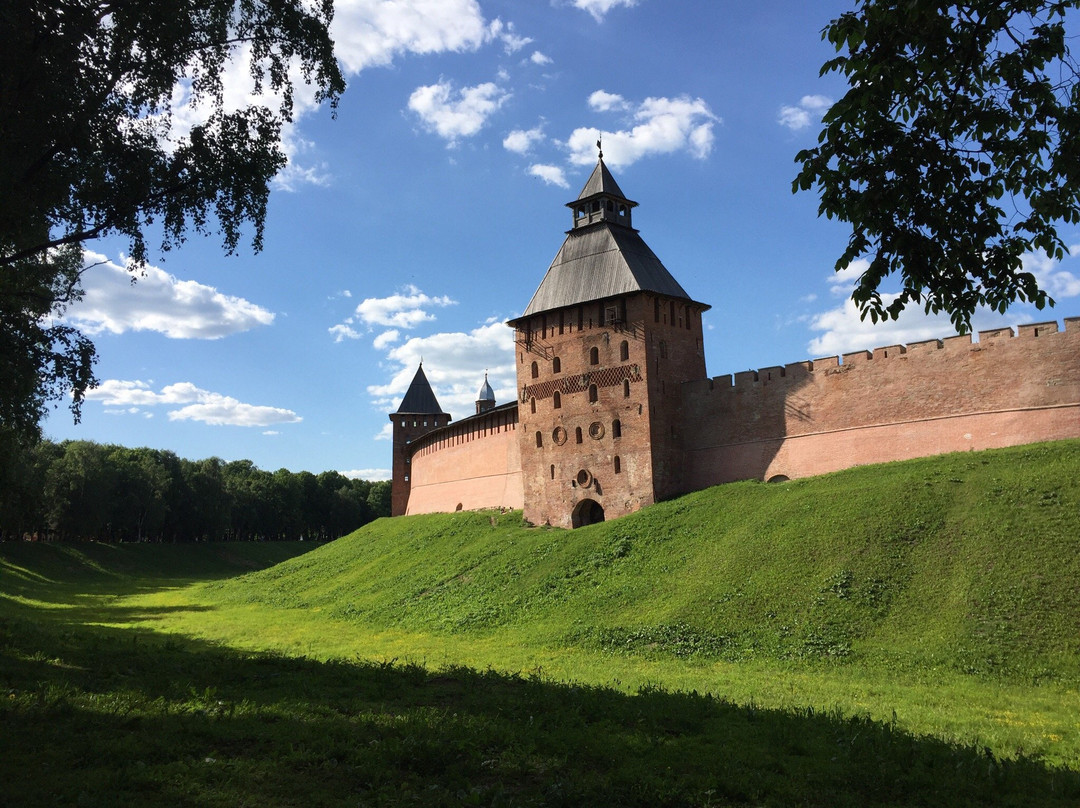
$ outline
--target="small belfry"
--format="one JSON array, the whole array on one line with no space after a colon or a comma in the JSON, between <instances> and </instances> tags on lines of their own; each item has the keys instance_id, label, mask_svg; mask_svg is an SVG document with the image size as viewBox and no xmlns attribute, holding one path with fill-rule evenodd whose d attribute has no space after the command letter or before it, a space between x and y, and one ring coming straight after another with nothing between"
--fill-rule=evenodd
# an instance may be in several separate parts
<instances>
[{"instance_id":1,"label":"small belfry","mask_svg":"<svg viewBox=\"0 0 1080 808\"><path fill-rule=\"evenodd\" d=\"M485 371L484 382L480 389L476 402L476 414L480 414L494 408L496 403L494 392L488 381L488 375Z\"/></svg>"}]
</instances>

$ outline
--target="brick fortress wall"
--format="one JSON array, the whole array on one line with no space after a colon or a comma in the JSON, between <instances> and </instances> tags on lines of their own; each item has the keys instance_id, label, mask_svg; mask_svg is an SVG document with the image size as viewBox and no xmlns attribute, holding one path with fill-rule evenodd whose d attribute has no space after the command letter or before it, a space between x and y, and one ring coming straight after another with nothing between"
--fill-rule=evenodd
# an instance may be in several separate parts
<instances>
[{"instance_id":1,"label":"brick fortress wall","mask_svg":"<svg viewBox=\"0 0 1080 808\"><path fill-rule=\"evenodd\" d=\"M860 465L926 456L947 452L1001 447L1080 436L1080 318L1067 318L1061 331L1056 322L1020 326L1016 336L1010 328L981 332L976 343L968 335L895 346L769 368L684 384L683 396L688 438L686 492L738 479L797 478Z\"/></svg>"},{"instance_id":2,"label":"brick fortress wall","mask_svg":"<svg viewBox=\"0 0 1080 808\"><path fill-rule=\"evenodd\" d=\"M408 500L407 514L413 514L500 507L519 509L524 506L521 459L517 431L517 408L512 403L448 425L414 441L410 448L411 489Z\"/></svg>"}]
</instances>

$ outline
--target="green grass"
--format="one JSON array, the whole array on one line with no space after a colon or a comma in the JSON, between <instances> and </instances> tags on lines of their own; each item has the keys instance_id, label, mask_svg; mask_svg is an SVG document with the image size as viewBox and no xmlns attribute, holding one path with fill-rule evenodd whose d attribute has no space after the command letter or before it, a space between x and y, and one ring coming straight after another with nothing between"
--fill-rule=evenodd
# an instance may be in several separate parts
<instances>
[{"instance_id":1,"label":"green grass","mask_svg":"<svg viewBox=\"0 0 1080 808\"><path fill-rule=\"evenodd\" d=\"M1080 441L890 464L777 485L733 484L667 502L620 520L569 532L524 526L519 513L464 513L383 520L301 556L296 545L57 547L0 544L0 684L8 694L0 719L0 788L12 804L387 805L727 805L1077 805L1080 795Z\"/></svg>"}]
</instances>

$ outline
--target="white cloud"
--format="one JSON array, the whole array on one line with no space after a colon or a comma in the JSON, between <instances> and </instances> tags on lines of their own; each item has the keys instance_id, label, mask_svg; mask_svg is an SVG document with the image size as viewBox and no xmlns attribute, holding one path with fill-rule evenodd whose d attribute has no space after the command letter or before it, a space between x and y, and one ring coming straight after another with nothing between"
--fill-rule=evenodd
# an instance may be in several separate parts
<instances>
[{"instance_id":1,"label":"white cloud","mask_svg":"<svg viewBox=\"0 0 1080 808\"><path fill-rule=\"evenodd\" d=\"M703 99L683 96L675 98L649 97L635 108L619 96L599 91L590 95L589 104L598 111L632 110L631 118L636 124L629 130L603 131L602 136L605 161L611 166L627 166L646 156L684 151L698 159L704 159L711 152L713 141L713 126L722 120L713 114ZM596 142L602 131L595 128L577 128L567 140L571 162L578 165L592 165L596 160Z\"/></svg>"},{"instance_id":2,"label":"white cloud","mask_svg":"<svg viewBox=\"0 0 1080 808\"><path fill-rule=\"evenodd\" d=\"M488 119L510 97L510 93L489 82L471 87L465 87L455 93L450 81L440 80L437 84L418 87L411 95L407 106L419 116L427 129L448 141L448 145L455 145L460 138L475 135L484 126Z\"/></svg>"},{"instance_id":3,"label":"white cloud","mask_svg":"<svg viewBox=\"0 0 1080 808\"><path fill-rule=\"evenodd\" d=\"M411 339L389 351L386 358L398 368L389 384L368 386L367 390L376 409L391 411L396 408L411 382L422 359L425 374L432 386L442 408L458 418L474 413L476 397L486 374L500 404L516 400L516 368L514 358L513 330L499 320L485 324L469 332L440 333Z\"/></svg>"},{"instance_id":4,"label":"white cloud","mask_svg":"<svg viewBox=\"0 0 1080 808\"><path fill-rule=\"evenodd\" d=\"M357 479L371 481L387 481L392 479L392 470L383 468L344 470L337 472L341 475L351 479Z\"/></svg>"},{"instance_id":5,"label":"white cloud","mask_svg":"<svg viewBox=\"0 0 1080 808\"><path fill-rule=\"evenodd\" d=\"M621 95L609 93L603 90L597 90L590 95L587 102L591 109L602 112L625 110L631 107Z\"/></svg>"},{"instance_id":6,"label":"white cloud","mask_svg":"<svg viewBox=\"0 0 1080 808\"><path fill-rule=\"evenodd\" d=\"M543 134L542 127L538 126L528 130L517 129L510 132L503 141L504 148L512 152L519 154L525 154L532 148L533 144L543 140Z\"/></svg>"},{"instance_id":7,"label":"white cloud","mask_svg":"<svg viewBox=\"0 0 1080 808\"><path fill-rule=\"evenodd\" d=\"M374 338L373 345L379 351L398 341L400 334L397 329L412 329L422 323L436 320L430 309L456 305L456 301L446 296L429 296L413 285L407 285L398 293L382 298L366 298L357 305L353 316L347 318L341 323L331 326L328 330L335 338L336 343L348 339L359 339L376 327L389 328ZM355 326L358 319L365 327L364 331L358 330Z\"/></svg>"},{"instance_id":8,"label":"white cloud","mask_svg":"<svg viewBox=\"0 0 1080 808\"><path fill-rule=\"evenodd\" d=\"M263 427L279 424L299 422L303 419L293 411L281 408L246 404L228 396L201 389L188 381L167 385L156 393L147 382L110 379L87 391L86 400L100 401L108 408L127 408L126 412L135 413L145 407L158 406L180 406L167 412L169 420L194 420L213 425L225 425Z\"/></svg>"},{"instance_id":9,"label":"white cloud","mask_svg":"<svg viewBox=\"0 0 1080 808\"><path fill-rule=\"evenodd\" d=\"M513 23L505 23L500 19L495 19L489 26L489 32L492 37L502 42L506 53L511 54L520 50L533 41L532 38L520 36L515 33Z\"/></svg>"},{"instance_id":10,"label":"white cloud","mask_svg":"<svg viewBox=\"0 0 1080 808\"><path fill-rule=\"evenodd\" d=\"M352 328L350 324L347 322L334 325L328 328L328 332L334 335L334 342L339 343L347 339L351 339L356 340L362 337L361 333Z\"/></svg>"},{"instance_id":11,"label":"white cloud","mask_svg":"<svg viewBox=\"0 0 1080 808\"><path fill-rule=\"evenodd\" d=\"M1049 258L1042 250L1035 254L1029 253L1022 257L1023 269L1034 274L1040 287L1056 300L1080 295L1080 277L1069 271L1060 268L1061 262ZM1072 257L1080 253L1080 245L1073 245L1069 247ZM1076 259L1066 258L1070 262Z\"/></svg>"},{"instance_id":12,"label":"white cloud","mask_svg":"<svg viewBox=\"0 0 1080 808\"><path fill-rule=\"evenodd\" d=\"M535 164L529 167L528 173L541 179L548 184L564 188L568 188L569 184L561 167L543 164Z\"/></svg>"},{"instance_id":13,"label":"white cloud","mask_svg":"<svg viewBox=\"0 0 1080 808\"><path fill-rule=\"evenodd\" d=\"M384 350L391 345L397 342L400 337L400 332L396 329L391 329L376 336L373 341L373 347L377 350Z\"/></svg>"},{"instance_id":14,"label":"white cloud","mask_svg":"<svg viewBox=\"0 0 1080 808\"><path fill-rule=\"evenodd\" d=\"M820 120L822 115L832 106L833 102L830 98L820 95L808 95L802 97L796 106L782 106L778 116L778 123L794 131L803 129Z\"/></svg>"},{"instance_id":15,"label":"white cloud","mask_svg":"<svg viewBox=\"0 0 1080 808\"><path fill-rule=\"evenodd\" d=\"M488 25L476 0L336 0L331 30L335 43L335 51L347 74L356 74L368 67L389 65L395 57L404 54L425 54L474 51L496 34L495 23Z\"/></svg>"},{"instance_id":16,"label":"white cloud","mask_svg":"<svg viewBox=\"0 0 1080 808\"><path fill-rule=\"evenodd\" d=\"M573 0L574 7L589 12L597 22L601 22L606 14L613 8L619 6L633 7L637 4L638 0Z\"/></svg>"},{"instance_id":17,"label":"white cloud","mask_svg":"<svg viewBox=\"0 0 1080 808\"><path fill-rule=\"evenodd\" d=\"M402 292L383 298L366 298L356 307L356 313L365 324L410 329L421 323L434 320L435 316L428 311L428 307L445 307L457 304L449 296L433 297L426 294L413 285L407 285Z\"/></svg>"},{"instance_id":18,"label":"white cloud","mask_svg":"<svg viewBox=\"0 0 1080 808\"><path fill-rule=\"evenodd\" d=\"M385 423L377 434L372 438L375 440L383 440L390 441L393 437L393 423Z\"/></svg>"},{"instance_id":19,"label":"white cloud","mask_svg":"<svg viewBox=\"0 0 1080 808\"><path fill-rule=\"evenodd\" d=\"M541 66L551 64L553 60L539 50L533 52L529 60L534 64Z\"/></svg>"},{"instance_id":20,"label":"white cloud","mask_svg":"<svg viewBox=\"0 0 1080 808\"><path fill-rule=\"evenodd\" d=\"M180 280L157 267L147 265L142 273L135 274L137 282L131 283L133 275L124 267L100 254L86 251L83 263L88 267L82 278L84 297L65 313L64 319L92 336L106 331L117 334L133 331L156 331L176 339L214 339L273 323L275 314L242 298L223 294L213 287L190 280Z\"/></svg>"}]
</instances>

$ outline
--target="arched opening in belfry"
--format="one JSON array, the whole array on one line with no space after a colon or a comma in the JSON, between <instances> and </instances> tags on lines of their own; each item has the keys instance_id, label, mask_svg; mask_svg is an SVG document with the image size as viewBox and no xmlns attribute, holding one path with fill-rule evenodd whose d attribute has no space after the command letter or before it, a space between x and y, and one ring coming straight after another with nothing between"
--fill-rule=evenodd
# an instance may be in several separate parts
<instances>
[{"instance_id":1,"label":"arched opening in belfry","mask_svg":"<svg viewBox=\"0 0 1080 808\"><path fill-rule=\"evenodd\" d=\"M572 527L576 528L592 524L600 523L605 521L605 516L604 509L597 501L590 499L585 499L578 503L575 507L572 514Z\"/></svg>"}]
</instances>

